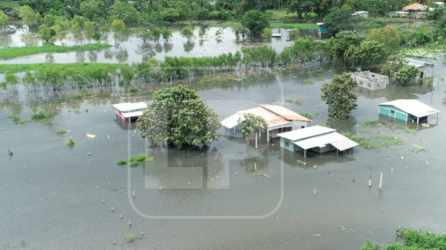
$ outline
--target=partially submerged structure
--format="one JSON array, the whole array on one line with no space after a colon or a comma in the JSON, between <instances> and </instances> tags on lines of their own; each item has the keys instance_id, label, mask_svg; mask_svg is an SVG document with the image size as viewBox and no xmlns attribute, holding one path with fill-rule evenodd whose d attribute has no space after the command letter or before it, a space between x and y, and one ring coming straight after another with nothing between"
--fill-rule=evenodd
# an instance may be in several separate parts
<instances>
[{"instance_id":1,"label":"partially submerged structure","mask_svg":"<svg viewBox=\"0 0 446 250\"><path fill-rule=\"evenodd\" d=\"M382 75L368 71L364 71L362 72L356 72L351 74L351 77L356 80L357 83L359 87L365 88L371 90L377 90L386 89L386 87L389 83L389 77L384 75Z\"/></svg>"},{"instance_id":2,"label":"partially submerged structure","mask_svg":"<svg viewBox=\"0 0 446 250\"><path fill-rule=\"evenodd\" d=\"M413 59L409 59L405 58L407 65L411 65L417 67L419 71L419 75L415 78L420 79L429 78L433 78L434 72L434 64L432 63L421 61Z\"/></svg>"},{"instance_id":3,"label":"partially submerged structure","mask_svg":"<svg viewBox=\"0 0 446 250\"><path fill-rule=\"evenodd\" d=\"M411 4L402 8L403 11L412 12L421 12L425 11L428 7L429 6L418 3L415 3Z\"/></svg>"},{"instance_id":4,"label":"partially submerged structure","mask_svg":"<svg viewBox=\"0 0 446 250\"><path fill-rule=\"evenodd\" d=\"M265 121L267 125L267 128L261 128L261 132L265 133L268 141L270 137L273 138L279 133L304 128L308 126L308 122L311 122L311 120L292 111L282 106L274 105L259 105L259 107L254 108L246 110L239 111L233 115L225 119L221 122L222 126L228 129L236 128L239 125L245 120L244 114L250 114L262 117Z\"/></svg>"},{"instance_id":5,"label":"partially submerged structure","mask_svg":"<svg viewBox=\"0 0 446 250\"><path fill-rule=\"evenodd\" d=\"M126 103L122 103L111 105L114 107L116 115L121 118L125 120L130 120L128 119L134 120L143 115L143 111L148 108L148 107L147 103L143 102L133 103L128 102Z\"/></svg>"},{"instance_id":6,"label":"partially submerged structure","mask_svg":"<svg viewBox=\"0 0 446 250\"><path fill-rule=\"evenodd\" d=\"M310 150L319 153L323 153L334 150L340 151L344 151L359 145L359 144L338 133L333 129L317 125L310 127L306 128L278 134L280 138L280 143L281 147L285 148L293 152L303 152L305 158L308 150Z\"/></svg>"},{"instance_id":7,"label":"partially submerged structure","mask_svg":"<svg viewBox=\"0 0 446 250\"><path fill-rule=\"evenodd\" d=\"M367 12L369 11L357 11L353 13L352 16L354 17L358 17L367 18L369 13Z\"/></svg>"},{"instance_id":8,"label":"partially submerged structure","mask_svg":"<svg viewBox=\"0 0 446 250\"><path fill-rule=\"evenodd\" d=\"M410 121L417 124L423 123L427 122L430 115L435 115L436 113L438 119L439 111L417 100L409 99L399 99L401 100L396 100L379 104L379 114L383 116L400 120L405 121Z\"/></svg>"}]
</instances>

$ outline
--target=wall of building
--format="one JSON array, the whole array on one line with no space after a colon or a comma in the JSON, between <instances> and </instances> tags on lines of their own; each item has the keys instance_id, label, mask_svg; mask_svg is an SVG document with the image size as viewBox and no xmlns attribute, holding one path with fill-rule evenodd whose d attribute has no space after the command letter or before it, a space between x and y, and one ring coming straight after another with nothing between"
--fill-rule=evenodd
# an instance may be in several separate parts
<instances>
[{"instance_id":1,"label":"wall of building","mask_svg":"<svg viewBox=\"0 0 446 250\"><path fill-rule=\"evenodd\" d=\"M380 104L379 109L379 114L387 116L401 120L406 121L408 120L409 115L405 112L393 106L389 105L385 105L381 106Z\"/></svg>"},{"instance_id":2,"label":"wall of building","mask_svg":"<svg viewBox=\"0 0 446 250\"><path fill-rule=\"evenodd\" d=\"M292 122L293 126L293 130L295 130L308 127L308 122L304 121L294 121Z\"/></svg>"},{"instance_id":3,"label":"wall of building","mask_svg":"<svg viewBox=\"0 0 446 250\"><path fill-rule=\"evenodd\" d=\"M281 147L286 149L292 152L294 152L294 146L295 146L292 141L289 140L285 138L281 137L280 140L280 145Z\"/></svg>"}]
</instances>

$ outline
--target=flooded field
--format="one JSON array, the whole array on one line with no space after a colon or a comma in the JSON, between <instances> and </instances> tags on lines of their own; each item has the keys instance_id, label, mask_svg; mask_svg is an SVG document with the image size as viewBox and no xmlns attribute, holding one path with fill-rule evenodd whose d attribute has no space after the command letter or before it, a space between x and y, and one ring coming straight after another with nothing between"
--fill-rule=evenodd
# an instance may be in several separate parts
<instances>
[{"instance_id":1,"label":"flooded field","mask_svg":"<svg viewBox=\"0 0 446 250\"><path fill-rule=\"evenodd\" d=\"M444 232L446 199L443 194L446 178L446 148L444 142L446 123L442 117L446 110L446 81L440 79L446 72L444 55L435 60L435 74L432 87L422 86L403 87L391 85L386 90L375 92L358 90L358 106L350 120L339 121L328 118L326 104L320 100L322 83L330 81L335 73L330 67L316 71L296 69L284 75L247 78L233 84L205 84L192 81L188 84L197 89L200 96L224 119L239 110L255 107L259 104L279 104L295 111L303 111L314 116L312 124L328 125L338 130L372 135L378 131L402 138L404 144L376 151L357 147L351 152L338 155L334 152L321 155L311 154L307 157L281 149L277 139L267 142L262 137L258 149L241 138L227 136L224 128L220 129L221 139L207 149L185 149L181 150L152 147L139 137L134 125L118 120L111 105L120 102L150 101L152 92L168 84L138 86L140 91L132 96L123 88L107 88L92 90L92 96L80 101L73 100L71 92L49 93L29 93L20 87L18 96L0 95L0 249L164 249L358 249L368 240L384 243L395 241L395 229L401 226ZM378 103L402 98L417 99L440 111L439 118L431 117L431 127L412 132L386 123L377 128L365 128L361 122L370 119L378 119ZM61 110L50 124L35 122L22 125L15 124L8 117L15 115L25 120L41 107ZM146 152L155 159L134 168L119 167L116 160ZM73 62L69 53L55 56L55 62ZM77 143L72 147L65 146L65 140L69 136ZM413 145L421 145L429 151L416 153ZM379 174L383 172L383 190L378 190ZM64 128L69 133L57 134L55 128ZM286 101L301 98L300 106ZM32 62L40 62L38 58L45 55L32 56ZM196 44L197 55L204 55ZM9 148L15 153L12 157L7 154ZM94 134L96 138L88 138L86 134ZM371 175L372 187L367 186ZM211 51L217 55L222 51Z\"/></svg>"}]
</instances>

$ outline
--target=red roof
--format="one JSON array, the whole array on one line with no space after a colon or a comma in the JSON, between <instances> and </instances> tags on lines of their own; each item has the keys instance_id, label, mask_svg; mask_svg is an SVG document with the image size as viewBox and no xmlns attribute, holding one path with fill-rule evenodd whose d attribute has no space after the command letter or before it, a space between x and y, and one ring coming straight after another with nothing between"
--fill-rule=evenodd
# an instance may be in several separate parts
<instances>
[{"instance_id":1,"label":"red roof","mask_svg":"<svg viewBox=\"0 0 446 250\"><path fill-rule=\"evenodd\" d=\"M402 9L403 11L416 10L423 10L427 8L428 6L421 4L417 3L413 3L413 4L407 6Z\"/></svg>"}]
</instances>

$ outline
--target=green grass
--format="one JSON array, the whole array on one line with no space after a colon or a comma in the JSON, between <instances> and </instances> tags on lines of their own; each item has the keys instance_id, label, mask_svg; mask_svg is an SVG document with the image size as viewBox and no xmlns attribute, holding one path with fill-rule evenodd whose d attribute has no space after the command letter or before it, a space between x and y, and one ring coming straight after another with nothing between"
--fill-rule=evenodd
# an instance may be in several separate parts
<instances>
[{"instance_id":1,"label":"green grass","mask_svg":"<svg viewBox=\"0 0 446 250\"><path fill-rule=\"evenodd\" d=\"M0 2L0 6L7 7L13 9L19 9L19 5L20 1L13 1L7 0L3 0Z\"/></svg>"},{"instance_id":2,"label":"green grass","mask_svg":"<svg viewBox=\"0 0 446 250\"><path fill-rule=\"evenodd\" d=\"M381 125L381 124L380 120L376 119L367 119L369 120L362 121L361 124L365 127L380 127Z\"/></svg>"},{"instance_id":3,"label":"green grass","mask_svg":"<svg viewBox=\"0 0 446 250\"><path fill-rule=\"evenodd\" d=\"M138 91L138 89L136 88L132 88L128 91L131 93L137 93Z\"/></svg>"},{"instance_id":4,"label":"green grass","mask_svg":"<svg viewBox=\"0 0 446 250\"><path fill-rule=\"evenodd\" d=\"M67 146L73 146L77 143L70 137L68 138L66 138L65 143Z\"/></svg>"},{"instance_id":5,"label":"green grass","mask_svg":"<svg viewBox=\"0 0 446 250\"><path fill-rule=\"evenodd\" d=\"M297 19L297 14L295 13L287 13L287 10L267 10L266 13L268 17L268 19L281 20Z\"/></svg>"},{"instance_id":6,"label":"green grass","mask_svg":"<svg viewBox=\"0 0 446 250\"><path fill-rule=\"evenodd\" d=\"M130 158L130 162L129 166L132 167L137 167L142 162L149 162L153 160L153 159L154 158L146 156L144 153L136 156L131 156ZM119 165L125 165L127 164L127 160L123 158L117 161L118 166Z\"/></svg>"},{"instance_id":7,"label":"green grass","mask_svg":"<svg viewBox=\"0 0 446 250\"><path fill-rule=\"evenodd\" d=\"M282 23L271 23L270 26L270 28L276 28L293 29L303 29L316 28L318 27L317 24L313 23L292 23L288 24Z\"/></svg>"},{"instance_id":8,"label":"green grass","mask_svg":"<svg viewBox=\"0 0 446 250\"><path fill-rule=\"evenodd\" d=\"M271 23L270 26L270 28L275 28L294 29L303 29L316 28L318 27L317 24L311 23ZM241 23L239 22L221 22L223 23L219 23L212 25L215 27L233 27L237 28L238 27L242 27Z\"/></svg>"},{"instance_id":9,"label":"green grass","mask_svg":"<svg viewBox=\"0 0 446 250\"><path fill-rule=\"evenodd\" d=\"M343 135L352 140L356 142L366 149L374 149L379 151L383 148L388 148L394 146L403 144L403 140L398 137L377 132L374 136L368 137L358 135L354 135L348 132L344 132Z\"/></svg>"},{"instance_id":10,"label":"green grass","mask_svg":"<svg viewBox=\"0 0 446 250\"><path fill-rule=\"evenodd\" d=\"M298 114L311 120L312 118L313 120L313 115L310 114L305 112L298 112Z\"/></svg>"},{"instance_id":11,"label":"green grass","mask_svg":"<svg viewBox=\"0 0 446 250\"><path fill-rule=\"evenodd\" d=\"M20 117L16 115L12 115L8 117L6 117L15 123L17 124L20 120Z\"/></svg>"},{"instance_id":12,"label":"green grass","mask_svg":"<svg viewBox=\"0 0 446 250\"><path fill-rule=\"evenodd\" d=\"M125 235L124 240L127 242L125 243L130 243L134 241L134 235L132 232L131 234Z\"/></svg>"},{"instance_id":13,"label":"green grass","mask_svg":"<svg viewBox=\"0 0 446 250\"><path fill-rule=\"evenodd\" d=\"M118 166L119 165L126 165L127 164L127 160L123 158L117 161Z\"/></svg>"},{"instance_id":14,"label":"green grass","mask_svg":"<svg viewBox=\"0 0 446 250\"><path fill-rule=\"evenodd\" d=\"M77 51L88 51L104 49L112 47L112 45L106 44L84 44L86 45L66 46L60 46L48 45L37 47L14 47L2 49L0 51L0 59L11 59L15 58L43 53L63 53Z\"/></svg>"},{"instance_id":15,"label":"green grass","mask_svg":"<svg viewBox=\"0 0 446 250\"><path fill-rule=\"evenodd\" d=\"M6 71L10 71L12 73L23 72L29 70L31 71L49 67L56 70L61 71L68 70L72 70L76 73L87 71L91 69L96 69L101 67L105 69L110 67L114 69L118 69L125 64L103 63L71 63L67 64L49 63L37 63L35 64L0 64L0 74L4 74Z\"/></svg>"},{"instance_id":16,"label":"green grass","mask_svg":"<svg viewBox=\"0 0 446 250\"><path fill-rule=\"evenodd\" d=\"M57 128L56 129L56 133L59 134L65 134L67 131L64 129L59 127Z\"/></svg>"},{"instance_id":17,"label":"green grass","mask_svg":"<svg viewBox=\"0 0 446 250\"><path fill-rule=\"evenodd\" d=\"M77 93L73 95L72 94L72 98L75 100L80 100L85 99L83 98L93 95L89 92L84 91L82 92ZM88 113L88 110L87 111Z\"/></svg>"},{"instance_id":18,"label":"green grass","mask_svg":"<svg viewBox=\"0 0 446 250\"><path fill-rule=\"evenodd\" d=\"M52 110L43 110L39 109L38 112L34 113L31 118L31 120L36 121L46 120L52 118L57 115L57 112Z\"/></svg>"},{"instance_id":19,"label":"green grass","mask_svg":"<svg viewBox=\"0 0 446 250\"><path fill-rule=\"evenodd\" d=\"M428 152L428 149L425 147L418 145L411 145L414 147L411 151L415 153L424 152Z\"/></svg>"},{"instance_id":20,"label":"green grass","mask_svg":"<svg viewBox=\"0 0 446 250\"><path fill-rule=\"evenodd\" d=\"M92 155L90 151L89 153L88 151L87 156L91 156Z\"/></svg>"}]
</instances>

